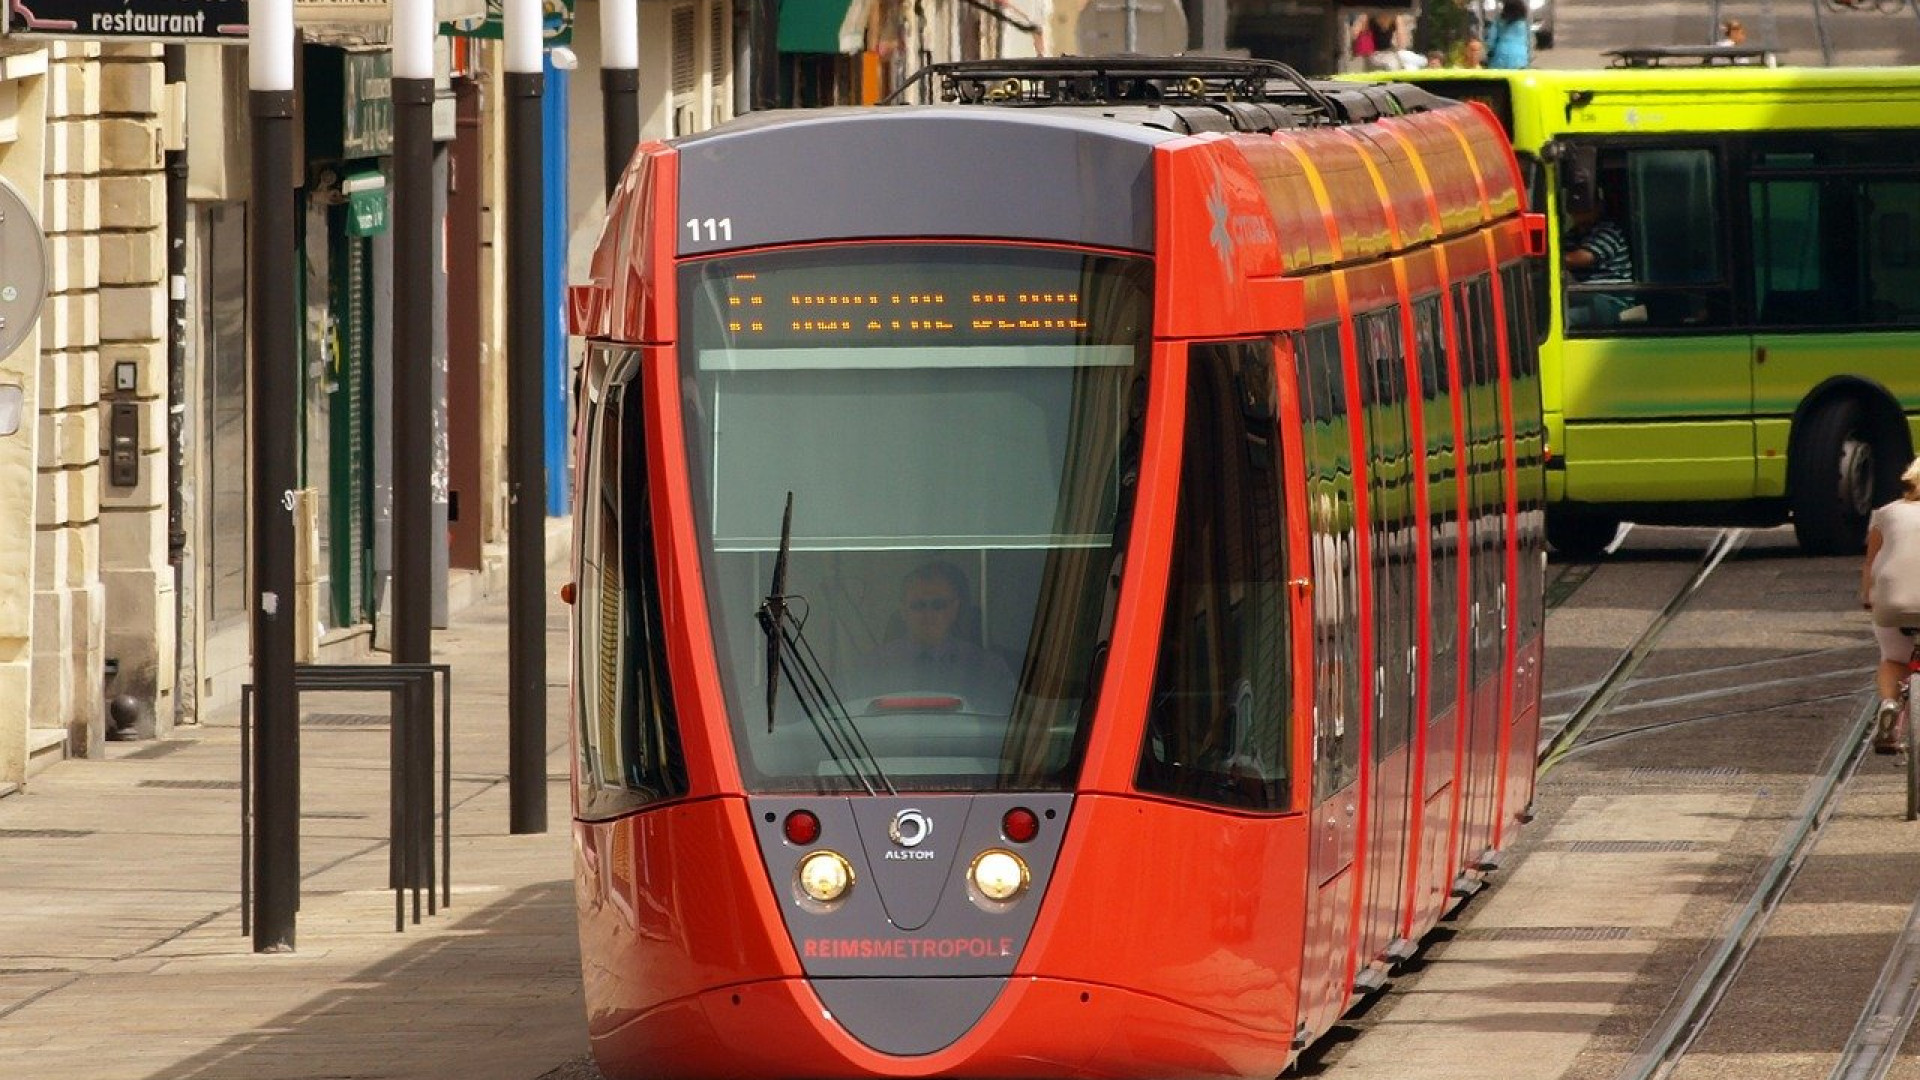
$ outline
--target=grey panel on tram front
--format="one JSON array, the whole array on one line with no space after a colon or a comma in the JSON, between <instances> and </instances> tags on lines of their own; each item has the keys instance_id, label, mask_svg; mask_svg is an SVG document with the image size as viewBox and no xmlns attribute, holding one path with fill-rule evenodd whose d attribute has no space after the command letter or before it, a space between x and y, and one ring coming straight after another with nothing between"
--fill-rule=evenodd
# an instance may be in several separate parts
<instances>
[{"instance_id":1,"label":"grey panel on tram front","mask_svg":"<svg viewBox=\"0 0 1920 1080\"><path fill-rule=\"evenodd\" d=\"M1074 243L1137 251L1153 250L1154 224L1151 150L1180 135L1103 119L965 107L930 106L761 114L675 143L680 153L679 255L688 255L798 241L885 237L998 237Z\"/></svg>"}]
</instances>

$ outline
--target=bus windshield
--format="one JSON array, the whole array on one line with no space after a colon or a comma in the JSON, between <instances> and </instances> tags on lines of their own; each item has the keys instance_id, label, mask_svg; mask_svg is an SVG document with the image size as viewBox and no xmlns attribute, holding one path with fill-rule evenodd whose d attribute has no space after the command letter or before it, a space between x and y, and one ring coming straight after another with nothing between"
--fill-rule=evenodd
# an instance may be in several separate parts
<instances>
[{"instance_id":1,"label":"bus windshield","mask_svg":"<svg viewBox=\"0 0 1920 1080\"><path fill-rule=\"evenodd\" d=\"M1144 393L1150 305L1149 266L1140 259L1056 249L977 245L818 247L705 260L682 269L681 361L697 525L715 644L745 781L755 791L1043 789L1070 785L1081 726L1086 722L1130 485L1134 396ZM760 616L779 570L788 641L772 651Z\"/></svg>"}]
</instances>

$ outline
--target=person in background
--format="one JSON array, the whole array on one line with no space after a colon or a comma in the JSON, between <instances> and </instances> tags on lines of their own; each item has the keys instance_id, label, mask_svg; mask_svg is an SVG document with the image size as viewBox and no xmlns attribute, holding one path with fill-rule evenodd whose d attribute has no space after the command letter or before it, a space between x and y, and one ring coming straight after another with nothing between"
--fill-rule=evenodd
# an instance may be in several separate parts
<instances>
[{"instance_id":1,"label":"person in background","mask_svg":"<svg viewBox=\"0 0 1920 1080\"><path fill-rule=\"evenodd\" d=\"M1461 67L1471 69L1480 69L1486 67L1486 47L1484 42L1477 38L1470 38L1463 44Z\"/></svg>"},{"instance_id":2,"label":"person in background","mask_svg":"<svg viewBox=\"0 0 1920 1080\"><path fill-rule=\"evenodd\" d=\"M1395 16L1383 13L1375 13L1368 16L1352 41L1352 55L1361 61L1365 70L1400 70L1402 66L1397 38L1398 24Z\"/></svg>"},{"instance_id":3,"label":"person in background","mask_svg":"<svg viewBox=\"0 0 1920 1080\"><path fill-rule=\"evenodd\" d=\"M1920 459L1914 460L1901 475L1902 497L1874 510L1870 518L1860 589L1861 605L1872 613L1879 660L1876 670L1876 688L1879 696L1874 739L1874 751L1888 755L1905 749L1905 733L1898 730L1899 686L1907 675L1908 659L1915 643L1902 629L1920 625Z\"/></svg>"},{"instance_id":4,"label":"person in background","mask_svg":"<svg viewBox=\"0 0 1920 1080\"><path fill-rule=\"evenodd\" d=\"M1532 43L1528 4L1527 0L1503 0L1499 16L1487 34L1486 47L1487 52L1486 67L1496 69L1523 69L1530 66Z\"/></svg>"},{"instance_id":5,"label":"person in background","mask_svg":"<svg viewBox=\"0 0 1920 1080\"><path fill-rule=\"evenodd\" d=\"M1746 33L1742 22L1737 19L1728 19L1722 25L1721 39L1716 44L1722 47L1735 47L1744 46L1746 42Z\"/></svg>"}]
</instances>

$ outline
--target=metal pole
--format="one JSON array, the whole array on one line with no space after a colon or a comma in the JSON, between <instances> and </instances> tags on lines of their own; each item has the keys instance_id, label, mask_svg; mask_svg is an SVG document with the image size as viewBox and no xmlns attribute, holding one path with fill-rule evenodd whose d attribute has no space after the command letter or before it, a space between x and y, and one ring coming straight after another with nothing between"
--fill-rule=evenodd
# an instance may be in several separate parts
<instances>
[{"instance_id":1,"label":"metal pole","mask_svg":"<svg viewBox=\"0 0 1920 1080\"><path fill-rule=\"evenodd\" d=\"M611 197L639 141L639 93L637 0L601 0L603 114L607 195Z\"/></svg>"},{"instance_id":2,"label":"metal pole","mask_svg":"<svg viewBox=\"0 0 1920 1080\"><path fill-rule=\"evenodd\" d=\"M393 239L394 280L392 445L393 449L393 518L392 659L395 663L431 663L432 635L432 484L434 403L433 399L434 233L432 111L434 92L432 44L435 28L432 0L395 0L392 10L394 204Z\"/></svg>"},{"instance_id":3,"label":"metal pole","mask_svg":"<svg viewBox=\"0 0 1920 1080\"><path fill-rule=\"evenodd\" d=\"M183 699L181 677L187 634L177 618L184 605L186 578L183 558L187 536L184 510L187 360L187 237L189 206L187 196L187 156L183 134L180 146L164 152L169 306L168 316L167 449L168 471L168 558L173 571L176 623L174 655L174 720L178 720ZM163 47L163 72L169 96L177 104L184 105L185 45L170 44Z\"/></svg>"},{"instance_id":4,"label":"metal pole","mask_svg":"<svg viewBox=\"0 0 1920 1080\"><path fill-rule=\"evenodd\" d=\"M293 663L295 622L293 490L297 484L295 435L298 429L298 313L295 303L295 119L293 0L256 0L250 6L251 226L249 230L252 448L252 655L259 744L255 755L257 911L252 936L256 952L292 951L299 903L299 710Z\"/></svg>"},{"instance_id":5,"label":"metal pole","mask_svg":"<svg viewBox=\"0 0 1920 1080\"><path fill-rule=\"evenodd\" d=\"M543 327L550 316L542 292L542 164L544 74L539 0L507 0L504 8L506 140L506 239L509 496L509 830L516 834L546 832L546 717L545 540L543 436Z\"/></svg>"}]
</instances>

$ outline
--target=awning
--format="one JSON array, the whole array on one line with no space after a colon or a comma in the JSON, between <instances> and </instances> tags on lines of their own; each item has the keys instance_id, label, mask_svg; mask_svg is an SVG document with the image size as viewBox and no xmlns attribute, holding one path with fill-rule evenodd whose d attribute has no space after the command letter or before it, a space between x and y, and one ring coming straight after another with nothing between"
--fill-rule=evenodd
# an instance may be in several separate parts
<instances>
[{"instance_id":1,"label":"awning","mask_svg":"<svg viewBox=\"0 0 1920 1080\"><path fill-rule=\"evenodd\" d=\"M780 0L777 46L780 52L801 53L855 53L863 50L870 0Z\"/></svg>"}]
</instances>

